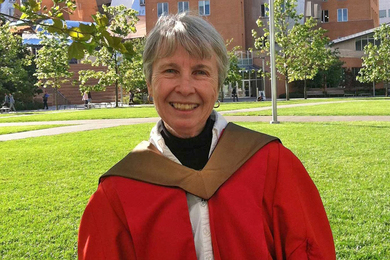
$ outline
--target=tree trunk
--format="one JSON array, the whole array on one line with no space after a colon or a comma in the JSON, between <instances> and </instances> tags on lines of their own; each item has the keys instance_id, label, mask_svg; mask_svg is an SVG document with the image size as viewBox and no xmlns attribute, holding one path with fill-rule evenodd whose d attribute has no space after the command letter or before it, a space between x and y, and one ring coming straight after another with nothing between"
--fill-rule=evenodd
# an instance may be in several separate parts
<instances>
[{"instance_id":1,"label":"tree trunk","mask_svg":"<svg viewBox=\"0 0 390 260\"><path fill-rule=\"evenodd\" d=\"M386 82L385 92L385 96L388 97L388 86L389 82Z\"/></svg>"},{"instance_id":2,"label":"tree trunk","mask_svg":"<svg viewBox=\"0 0 390 260\"><path fill-rule=\"evenodd\" d=\"M304 99L307 99L307 81L305 76L304 81Z\"/></svg>"},{"instance_id":3,"label":"tree trunk","mask_svg":"<svg viewBox=\"0 0 390 260\"><path fill-rule=\"evenodd\" d=\"M55 86L54 90L55 88L55 96L54 94L55 98L55 105L57 111L58 109L57 94L58 94L57 87L58 86Z\"/></svg>"},{"instance_id":4,"label":"tree trunk","mask_svg":"<svg viewBox=\"0 0 390 260\"><path fill-rule=\"evenodd\" d=\"M285 85L286 97L286 101L288 101L290 99L289 92L288 75L287 77L286 75L285 80Z\"/></svg>"},{"instance_id":5,"label":"tree trunk","mask_svg":"<svg viewBox=\"0 0 390 260\"><path fill-rule=\"evenodd\" d=\"M120 107L118 105L118 98L119 100L118 93L118 81L116 78L115 83L115 106L116 108ZM118 74L118 70L117 59L116 52L114 55L115 65L115 70L117 76Z\"/></svg>"},{"instance_id":6,"label":"tree trunk","mask_svg":"<svg viewBox=\"0 0 390 260\"><path fill-rule=\"evenodd\" d=\"M115 105L116 103L115 107L117 108L119 107L118 102L118 81L116 78L115 83Z\"/></svg>"},{"instance_id":7,"label":"tree trunk","mask_svg":"<svg viewBox=\"0 0 390 260\"><path fill-rule=\"evenodd\" d=\"M373 97L375 97L375 80L373 83Z\"/></svg>"}]
</instances>

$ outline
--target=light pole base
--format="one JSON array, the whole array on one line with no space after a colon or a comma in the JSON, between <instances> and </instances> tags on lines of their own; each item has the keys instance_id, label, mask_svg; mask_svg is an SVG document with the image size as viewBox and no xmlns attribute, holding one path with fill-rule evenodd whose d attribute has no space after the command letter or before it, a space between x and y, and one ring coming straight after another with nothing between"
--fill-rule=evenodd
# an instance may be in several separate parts
<instances>
[{"instance_id":1,"label":"light pole base","mask_svg":"<svg viewBox=\"0 0 390 260\"><path fill-rule=\"evenodd\" d=\"M281 122L279 121L270 121L270 124L279 124Z\"/></svg>"}]
</instances>

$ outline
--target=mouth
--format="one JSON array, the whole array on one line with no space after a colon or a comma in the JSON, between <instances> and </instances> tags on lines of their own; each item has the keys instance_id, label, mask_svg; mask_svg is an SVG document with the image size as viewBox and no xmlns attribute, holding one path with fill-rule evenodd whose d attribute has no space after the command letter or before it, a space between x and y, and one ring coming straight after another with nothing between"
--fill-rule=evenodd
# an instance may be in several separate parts
<instances>
[{"instance_id":1,"label":"mouth","mask_svg":"<svg viewBox=\"0 0 390 260\"><path fill-rule=\"evenodd\" d=\"M188 104L178 103L170 102L169 104L174 108L178 110L184 111L188 111L196 109L199 105L200 104Z\"/></svg>"}]
</instances>

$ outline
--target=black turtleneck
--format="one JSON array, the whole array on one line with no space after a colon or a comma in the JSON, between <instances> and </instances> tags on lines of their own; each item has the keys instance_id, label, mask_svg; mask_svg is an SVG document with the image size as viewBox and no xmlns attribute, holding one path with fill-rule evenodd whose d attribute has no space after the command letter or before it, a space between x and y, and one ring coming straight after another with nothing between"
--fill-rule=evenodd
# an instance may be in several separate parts
<instances>
[{"instance_id":1,"label":"black turtleneck","mask_svg":"<svg viewBox=\"0 0 390 260\"><path fill-rule=\"evenodd\" d=\"M178 160L185 166L197 170L203 169L207 162L212 140L212 130L214 125L214 121L209 117L204 128L201 133L197 136L185 139L179 138L173 135L168 131L163 123L161 134L164 139L165 143Z\"/></svg>"}]
</instances>

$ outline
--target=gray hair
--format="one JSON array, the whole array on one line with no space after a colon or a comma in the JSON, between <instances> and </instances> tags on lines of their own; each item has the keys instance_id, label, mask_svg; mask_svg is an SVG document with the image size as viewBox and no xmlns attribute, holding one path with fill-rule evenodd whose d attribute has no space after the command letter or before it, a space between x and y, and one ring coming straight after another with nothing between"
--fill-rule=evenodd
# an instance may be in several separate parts
<instances>
[{"instance_id":1,"label":"gray hair","mask_svg":"<svg viewBox=\"0 0 390 260\"><path fill-rule=\"evenodd\" d=\"M147 82L151 82L153 64L156 60L173 55L179 44L193 57L201 59L209 59L214 55L216 55L218 70L218 87L221 89L225 80L229 66L229 60L225 44L223 39L213 26L201 18L197 16L184 13L161 16L147 38L143 55L143 68Z\"/></svg>"}]
</instances>

